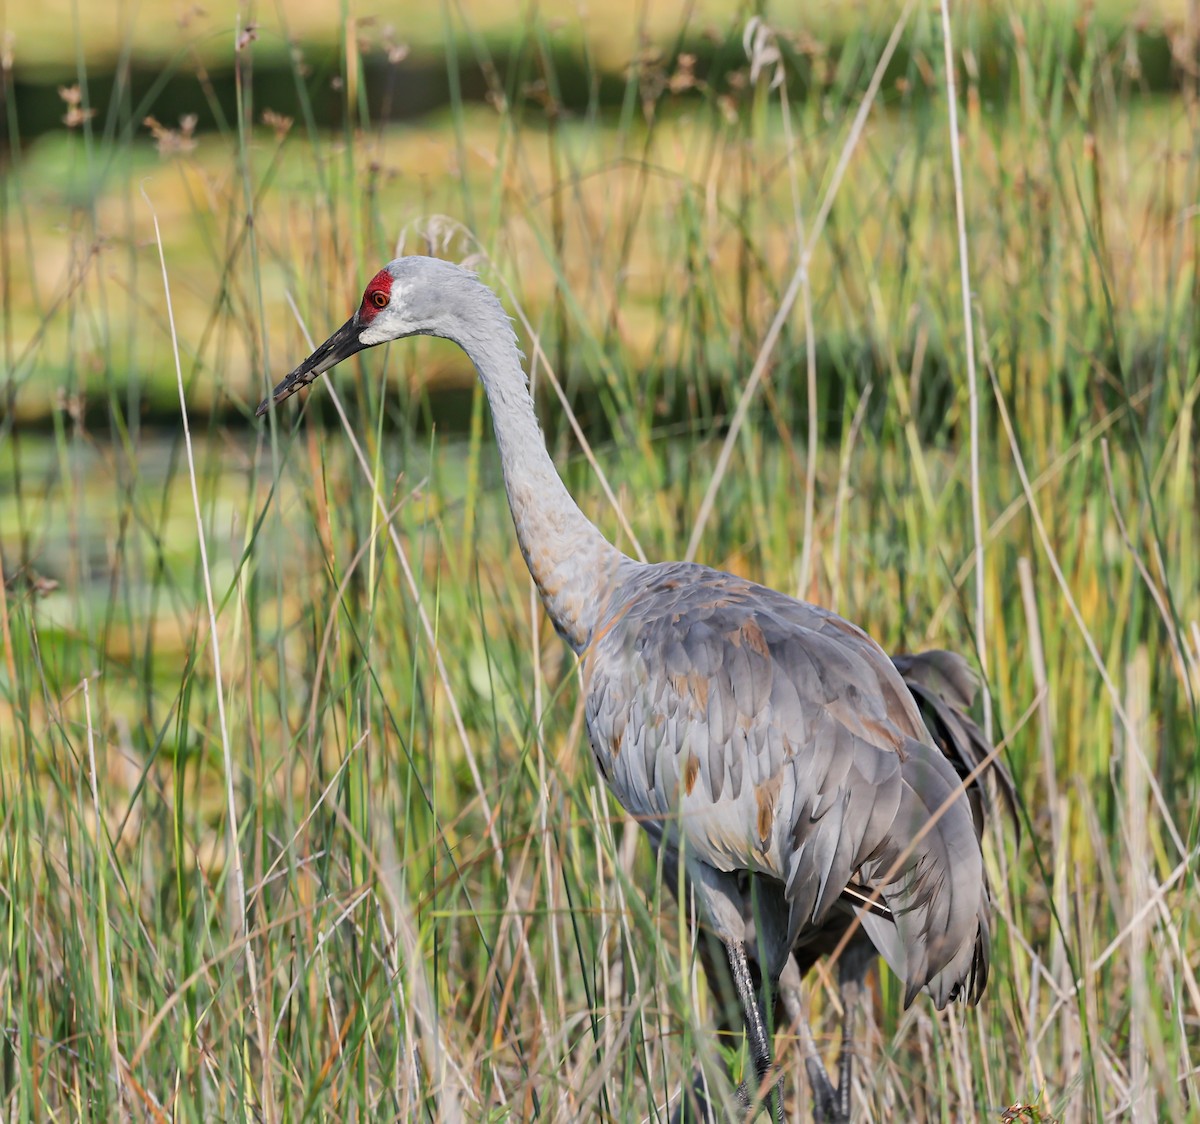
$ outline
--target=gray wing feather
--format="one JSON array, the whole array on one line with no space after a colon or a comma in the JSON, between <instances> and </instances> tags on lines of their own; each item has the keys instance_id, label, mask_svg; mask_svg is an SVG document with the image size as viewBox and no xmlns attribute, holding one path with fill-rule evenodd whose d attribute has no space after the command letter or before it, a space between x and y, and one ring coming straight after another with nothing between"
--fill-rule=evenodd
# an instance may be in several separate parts
<instances>
[{"instance_id":1,"label":"gray wing feather","mask_svg":"<svg viewBox=\"0 0 1200 1124\"><path fill-rule=\"evenodd\" d=\"M822 923L851 882L878 891L893 920L876 920L896 934L875 942L895 965L895 945L902 949L908 1000L926 986L940 1007L966 983L972 995L982 986L987 940L982 862L970 812L954 770L933 744L915 703L893 663L864 633L830 612L705 567L677 563L636 567L626 575L587 654L587 726L599 766L621 803L657 838L718 870L760 873L784 884L792 934Z\"/></svg>"},{"instance_id":2,"label":"gray wing feather","mask_svg":"<svg viewBox=\"0 0 1200 1124\"><path fill-rule=\"evenodd\" d=\"M973 704L978 685L977 678L965 659L958 653L935 649L915 654L892 656L893 662L917 702L922 718L935 742L960 776L965 778L990 756L984 775L990 779L1019 835L1020 826L1014 780L1000 756L991 754L993 747L967 712ZM987 784L975 783L969 789L977 830L981 834L984 811L995 812L995 800Z\"/></svg>"},{"instance_id":3,"label":"gray wing feather","mask_svg":"<svg viewBox=\"0 0 1200 1124\"><path fill-rule=\"evenodd\" d=\"M913 755L905 764L901 803L892 832L863 872L866 885L876 885L899 860L904 874L886 884L882 895L892 913L905 955L906 1007L924 985L940 1009L966 985L969 999L977 998L986 979L988 932L983 896L983 871L967 858L979 854L972 818L966 814L957 776L940 754L928 757ZM902 852L936 814L942 816L904 861ZM976 940L963 941L964 930L977 929Z\"/></svg>"}]
</instances>

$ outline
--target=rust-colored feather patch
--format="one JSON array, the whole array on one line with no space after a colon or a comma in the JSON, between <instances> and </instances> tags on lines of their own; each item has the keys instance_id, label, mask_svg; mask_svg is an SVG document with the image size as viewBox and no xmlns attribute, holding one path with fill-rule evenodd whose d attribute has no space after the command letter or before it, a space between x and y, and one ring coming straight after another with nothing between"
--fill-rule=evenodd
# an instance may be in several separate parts
<instances>
[{"instance_id":1,"label":"rust-colored feather patch","mask_svg":"<svg viewBox=\"0 0 1200 1124\"><path fill-rule=\"evenodd\" d=\"M907 759L907 754L904 749L906 739L890 721L881 721L868 716L861 716L860 723L865 730L874 737L880 746L889 746L895 750L902 761Z\"/></svg>"},{"instance_id":2,"label":"rust-colored feather patch","mask_svg":"<svg viewBox=\"0 0 1200 1124\"><path fill-rule=\"evenodd\" d=\"M760 848L764 853L769 850L775 815L775 808L782 782L782 773L777 773L754 788L757 806L756 824Z\"/></svg>"},{"instance_id":3,"label":"rust-colored feather patch","mask_svg":"<svg viewBox=\"0 0 1200 1124\"><path fill-rule=\"evenodd\" d=\"M770 658L770 651L764 634L760 626L752 618L743 623L741 630L741 636L746 647L765 658Z\"/></svg>"},{"instance_id":4,"label":"rust-colored feather patch","mask_svg":"<svg viewBox=\"0 0 1200 1124\"><path fill-rule=\"evenodd\" d=\"M689 754L684 774L685 790L688 795L692 793L699 775L700 767L699 759L694 755Z\"/></svg>"}]
</instances>

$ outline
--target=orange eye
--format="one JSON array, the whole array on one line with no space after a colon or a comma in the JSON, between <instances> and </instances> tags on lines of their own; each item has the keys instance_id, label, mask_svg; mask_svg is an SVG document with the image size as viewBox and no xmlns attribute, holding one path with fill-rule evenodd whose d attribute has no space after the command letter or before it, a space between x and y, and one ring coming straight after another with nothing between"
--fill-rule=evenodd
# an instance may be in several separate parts
<instances>
[{"instance_id":1,"label":"orange eye","mask_svg":"<svg viewBox=\"0 0 1200 1124\"><path fill-rule=\"evenodd\" d=\"M370 298L375 307L381 309L387 306L389 299L388 295L382 291L376 291L371 294Z\"/></svg>"}]
</instances>

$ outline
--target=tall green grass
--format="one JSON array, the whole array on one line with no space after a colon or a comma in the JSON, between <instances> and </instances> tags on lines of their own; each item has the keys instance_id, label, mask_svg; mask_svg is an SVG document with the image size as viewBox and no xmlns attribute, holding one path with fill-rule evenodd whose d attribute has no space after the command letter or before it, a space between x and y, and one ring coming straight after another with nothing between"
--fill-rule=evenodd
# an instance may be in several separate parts
<instances>
[{"instance_id":1,"label":"tall green grass","mask_svg":"<svg viewBox=\"0 0 1200 1124\"><path fill-rule=\"evenodd\" d=\"M888 30L855 30L805 99L747 68L713 89L669 54L635 50L620 110L558 113L552 25L532 13L522 25L525 76L422 127L380 129L355 99L338 133L267 117L255 98L252 42L238 54L240 114L215 135L148 134L128 100L27 149L12 146L0 194L6 416L0 426L0 621L0 1090L8 1119L660 1119L697 1060L722 1090L724 1065L743 1066L738 1041L717 1042L686 919L663 894L647 847L592 771L574 662L545 621L512 538L484 402L460 356L438 342L413 341L368 354L259 426L249 416L263 391L345 317L362 284L398 247L475 261L516 316L556 460L580 503L624 550L658 560L684 555L732 417L861 106ZM937 1015L924 999L907 1012L886 970L876 985L854 1096L856 1119L1185 1119L1197 1115L1196 692L1200 687L1200 539L1197 524L1197 102L1138 99L1136 73L1072 7L1037 18L1008 7L1020 80L1001 104L984 104L972 66L983 33L969 12L955 22L966 216L980 394L979 479L971 480L958 250L937 13L913 12L906 72L883 85L815 244L807 281L752 394L698 543L698 558L837 608L894 650L952 646L987 666L994 723L1023 802L1022 840L1000 828L987 841L996 908L992 983L981 1006ZM985 619L972 612L972 491L983 512ZM821 974L809 990L822 1045L836 1038L835 987ZM795 1115L810 1113L798 1049L779 1039ZM447 40L487 61L484 40L446 7ZM195 446L189 461L181 431L173 346ZM169 322L152 216L157 214L175 321ZM821 60L819 29L785 48Z\"/></svg>"}]
</instances>

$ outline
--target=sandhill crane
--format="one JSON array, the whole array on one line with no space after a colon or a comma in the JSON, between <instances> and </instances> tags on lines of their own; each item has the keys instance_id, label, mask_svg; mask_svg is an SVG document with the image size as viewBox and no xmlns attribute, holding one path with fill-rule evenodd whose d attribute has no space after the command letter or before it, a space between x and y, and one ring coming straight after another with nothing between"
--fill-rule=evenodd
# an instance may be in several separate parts
<instances>
[{"instance_id":1,"label":"sandhill crane","mask_svg":"<svg viewBox=\"0 0 1200 1124\"><path fill-rule=\"evenodd\" d=\"M372 277L353 316L280 383L256 411L260 415L346 358L368 347L412 335L440 336L459 344L475 366L489 401L507 495L521 551L552 623L583 663L586 728L597 767L623 808L643 825L667 870L683 870L708 928L724 945L759 1084L768 1085L773 1066L765 1012L747 961L748 919L753 918L755 954L769 988L776 986L795 946L852 917L904 983L906 1006L924 989L939 1009L961 995L974 1003L986 984L989 951L988 898L982 857L970 806L955 770L933 743L912 694L890 659L861 629L830 611L729 574L688 562L640 563L617 550L580 511L557 474L538 424L515 333L497 296L471 272L442 260L413 256L394 260ZM782 1080L769 1090L777 1119L783 1120Z\"/></svg>"},{"instance_id":2,"label":"sandhill crane","mask_svg":"<svg viewBox=\"0 0 1200 1124\"><path fill-rule=\"evenodd\" d=\"M822 927L802 933L779 978L775 998L775 1025L797 1027L814 1098L814 1117L819 1121L849 1121L853 1051L853 1026L865 975L877 952L864 932L849 933L850 917L837 912ZM1015 787L1009 772L968 712L976 691L976 680L965 660L957 653L933 650L891 658L917 703L930 735L966 786L977 836L982 837L986 815L995 811L993 792L997 792L1015 828L1019 829ZM838 1085L832 1083L809 1032L800 998L800 982L820 958L837 951L844 941L837 962L842 1019ZM680 1121L687 1115L714 1118L701 1072L694 1073L691 1093L686 1090L672 1120ZM712 993L718 997L727 990L728 967L713 954L712 941L702 939L698 950ZM747 916L747 959L755 981L762 980L753 939L753 917ZM720 1028L726 1033L733 1029L720 1007ZM989 786L983 781L986 774L994 783ZM679 896L677 882L669 886Z\"/></svg>"}]
</instances>

